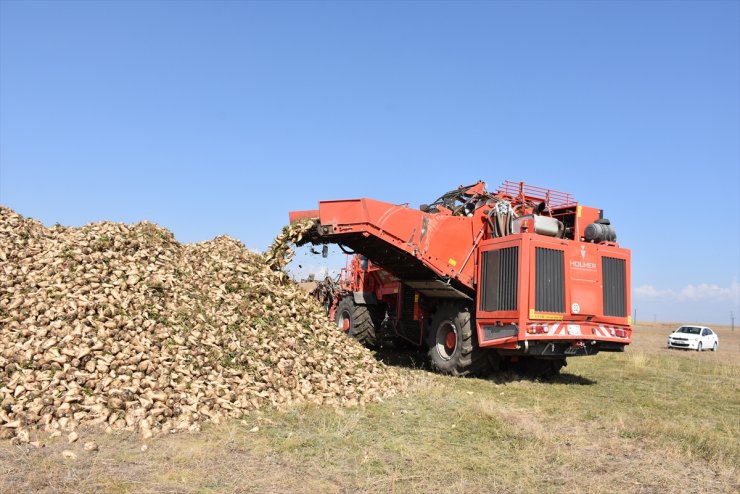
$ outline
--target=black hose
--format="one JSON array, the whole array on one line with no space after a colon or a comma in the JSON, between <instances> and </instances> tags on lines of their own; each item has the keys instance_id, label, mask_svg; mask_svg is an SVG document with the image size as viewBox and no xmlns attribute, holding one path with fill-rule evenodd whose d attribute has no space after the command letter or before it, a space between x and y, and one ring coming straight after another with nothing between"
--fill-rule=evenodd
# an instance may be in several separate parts
<instances>
[{"instance_id":1,"label":"black hose","mask_svg":"<svg viewBox=\"0 0 740 494\"><path fill-rule=\"evenodd\" d=\"M353 251L350 251L346 250L342 244L337 244L342 252L349 255L353 255L357 252Z\"/></svg>"}]
</instances>

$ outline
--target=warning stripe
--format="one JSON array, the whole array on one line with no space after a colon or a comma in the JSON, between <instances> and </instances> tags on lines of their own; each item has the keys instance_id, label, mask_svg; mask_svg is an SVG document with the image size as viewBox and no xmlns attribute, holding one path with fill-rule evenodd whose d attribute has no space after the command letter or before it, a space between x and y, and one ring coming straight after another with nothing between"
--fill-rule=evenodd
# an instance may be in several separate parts
<instances>
[{"instance_id":1,"label":"warning stripe","mask_svg":"<svg viewBox=\"0 0 740 494\"><path fill-rule=\"evenodd\" d=\"M545 330L545 334L551 336L569 335L567 328L567 324L563 323L559 323L541 324L535 323L528 326L532 328L536 328L540 326ZM590 331L594 336L608 338L626 338L626 336L618 336L615 334L616 328L611 326L597 325L599 326L591 326ZM589 330L588 327L581 326L581 334L575 334L572 336L585 336Z\"/></svg>"}]
</instances>

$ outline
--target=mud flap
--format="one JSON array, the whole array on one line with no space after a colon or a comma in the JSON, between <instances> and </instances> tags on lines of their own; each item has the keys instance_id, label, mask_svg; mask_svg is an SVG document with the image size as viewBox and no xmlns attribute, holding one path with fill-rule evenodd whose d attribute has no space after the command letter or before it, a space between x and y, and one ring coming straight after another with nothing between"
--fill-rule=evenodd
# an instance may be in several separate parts
<instances>
[{"instance_id":1,"label":"mud flap","mask_svg":"<svg viewBox=\"0 0 740 494\"><path fill-rule=\"evenodd\" d=\"M353 292L353 297L355 304L362 305L377 305L378 302L376 296L371 292Z\"/></svg>"}]
</instances>

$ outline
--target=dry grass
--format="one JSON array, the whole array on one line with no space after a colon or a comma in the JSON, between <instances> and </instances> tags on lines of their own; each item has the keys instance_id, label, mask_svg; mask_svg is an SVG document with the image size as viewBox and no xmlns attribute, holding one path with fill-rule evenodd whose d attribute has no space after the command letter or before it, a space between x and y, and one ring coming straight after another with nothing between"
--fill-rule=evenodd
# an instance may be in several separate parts
<instances>
[{"instance_id":1,"label":"dry grass","mask_svg":"<svg viewBox=\"0 0 740 494\"><path fill-rule=\"evenodd\" d=\"M79 458L73 462L62 460L61 451L71 447L62 440L50 440L43 449L0 444L0 492L365 492L661 492L737 492L740 488L740 330L716 328L722 344L718 353L665 350L665 338L672 326L639 326L633 347L623 354L603 354L592 358L572 359L561 377L552 382L532 382L507 374L488 380L448 378L413 369L405 371L416 381L408 395L361 409L335 411L327 408L307 407L272 412L207 428L204 432L165 437L151 442L146 452L140 451L141 441L136 435L109 435L83 430L80 444L92 436L101 444L98 452L90 453L75 445Z\"/></svg>"}]
</instances>

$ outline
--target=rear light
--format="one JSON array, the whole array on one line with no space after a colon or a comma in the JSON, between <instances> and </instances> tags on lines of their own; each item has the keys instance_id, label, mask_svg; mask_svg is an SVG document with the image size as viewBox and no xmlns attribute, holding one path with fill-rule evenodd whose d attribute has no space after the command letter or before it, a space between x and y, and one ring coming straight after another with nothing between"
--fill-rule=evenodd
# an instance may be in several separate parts
<instances>
[{"instance_id":1,"label":"rear light","mask_svg":"<svg viewBox=\"0 0 740 494\"><path fill-rule=\"evenodd\" d=\"M543 334L547 333L547 329L545 325L535 324L536 325L529 326L527 329L527 333L530 334Z\"/></svg>"},{"instance_id":2,"label":"rear light","mask_svg":"<svg viewBox=\"0 0 740 494\"><path fill-rule=\"evenodd\" d=\"M598 327L591 327L591 333L596 336L606 337L610 337L627 338L627 334L624 329L618 328L598 326Z\"/></svg>"},{"instance_id":3,"label":"rear light","mask_svg":"<svg viewBox=\"0 0 740 494\"><path fill-rule=\"evenodd\" d=\"M610 327L609 332L613 337L617 337L624 338L626 337L626 333L623 329L617 328L611 328Z\"/></svg>"}]
</instances>

